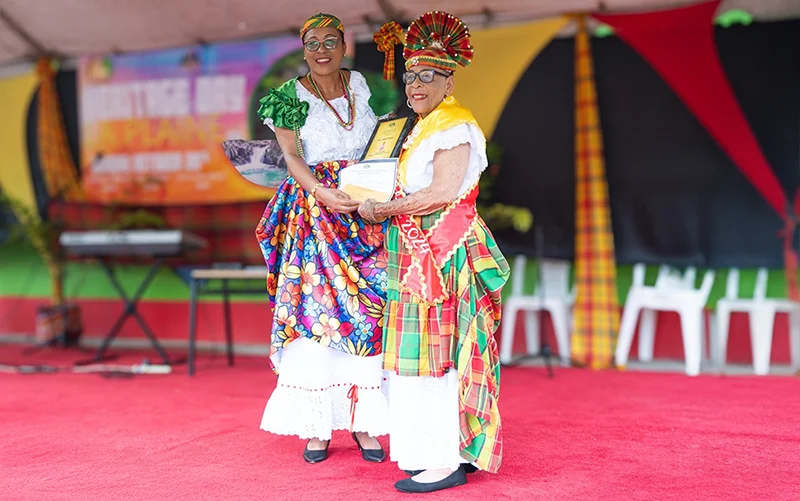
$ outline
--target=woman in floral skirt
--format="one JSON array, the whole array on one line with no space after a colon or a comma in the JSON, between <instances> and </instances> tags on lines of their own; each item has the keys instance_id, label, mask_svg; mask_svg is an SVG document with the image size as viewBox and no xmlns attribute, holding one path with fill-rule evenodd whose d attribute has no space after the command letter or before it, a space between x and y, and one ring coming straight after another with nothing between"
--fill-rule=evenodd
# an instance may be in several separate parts
<instances>
[{"instance_id":1,"label":"woman in floral skirt","mask_svg":"<svg viewBox=\"0 0 800 501\"><path fill-rule=\"evenodd\" d=\"M382 390L382 320L387 276L385 256L380 253L386 224L368 224L355 213L359 203L337 188L339 173L363 153L378 119L368 105L371 93L361 73L339 69L346 50L342 23L334 16L319 13L308 20L300 32L310 73L304 77L292 79L262 98L258 114L275 133L290 173L266 208L256 232L269 272L267 287L274 311L271 339L271 362L279 381L267 404L260 428L276 434L297 436L307 441L303 457L309 464L326 460L333 430L350 430L364 460L381 463L386 455L375 437L388 433L388 405Z\"/></svg>"}]
</instances>

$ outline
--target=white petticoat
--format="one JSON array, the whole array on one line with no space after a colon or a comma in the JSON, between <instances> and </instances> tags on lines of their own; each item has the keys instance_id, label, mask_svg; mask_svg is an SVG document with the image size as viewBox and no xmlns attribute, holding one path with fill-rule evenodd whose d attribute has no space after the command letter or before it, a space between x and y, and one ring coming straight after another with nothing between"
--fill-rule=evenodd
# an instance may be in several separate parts
<instances>
[{"instance_id":1,"label":"white petticoat","mask_svg":"<svg viewBox=\"0 0 800 501\"><path fill-rule=\"evenodd\" d=\"M282 352L278 367L279 373L278 384L267 402L260 429L277 434L297 436L302 439L316 438L329 441L333 430L349 430L351 425L351 400L347 395L355 384L358 388L353 431L366 432L373 437L387 434L389 429L388 402L382 390L383 381L382 356L362 357L348 354L326 347L306 338L300 338L290 343Z\"/></svg>"},{"instance_id":2,"label":"white petticoat","mask_svg":"<svg viewBox=\"0 0 800 501\"><path fill-rule=\"evenodd\" d=\"M390 460L398 463L399 468L405 470L447 469L455 470L462 463L467 463L460 457L459 418L459 406L458 402L459 380L456 370L451 370L442 377L413 377L399 376L394 373L389 373L390 433Z\"/></svg>"}]
</instances>

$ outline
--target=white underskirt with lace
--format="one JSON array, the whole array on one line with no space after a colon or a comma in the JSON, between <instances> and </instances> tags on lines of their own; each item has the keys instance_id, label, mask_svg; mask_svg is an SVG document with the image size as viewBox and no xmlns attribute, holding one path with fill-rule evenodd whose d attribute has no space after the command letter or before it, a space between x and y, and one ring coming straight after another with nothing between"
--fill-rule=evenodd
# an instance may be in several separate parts
<instances>
[{"instance_id":1,"label":"white underskirt with lace","mask_svg":"<svg viewBox=\"0 0 800 501\"><path fill-rule=\"evenodd\" d=\"M442 377L413 377L399 376L393 373L389 374L390 442L390 460L398 463L399 468L405 470L447 469L455 470L462 463L468 462L460 457L458 390L459 382L457 371L451 369Z\"/></svg>"},{"instance_id":2,"label":"white underskirt with lace","mask_svg":"<svg viewBox=\"0 0 800 501\"><path fill-rule=\"evenodd\" d=\"M386 435L389 430L388 402L382 390L383 381L382 356L364 357L348 354L323 346L304 337L292 342L284 349L280 360L278 384L267 402L260 429L277 434L297 436L302 439L316 438L329 441L333 430L349 430L351 425L351 400L348 396L352 387L357 385L357 401L355 405L353 432L366 432L372 436Z\"/></svg>"}]
</instances>

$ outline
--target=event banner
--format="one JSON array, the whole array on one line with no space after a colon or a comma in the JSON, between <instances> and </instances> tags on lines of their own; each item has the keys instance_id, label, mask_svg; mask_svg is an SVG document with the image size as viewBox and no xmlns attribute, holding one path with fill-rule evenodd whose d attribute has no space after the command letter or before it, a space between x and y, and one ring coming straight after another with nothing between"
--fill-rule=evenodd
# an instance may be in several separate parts
<instances>
[{"instance_id":1,"label":"event banner","mask_svg":"<svg viewBox=\"0 0 800 501\"><path fill-rule=\"evenodd\" d=\"M256 114L259 99L271 88L307 71L299 38L291 37L106 57L89 57L81 60L79 75L82 180L85 193L93 201L157 205L202 203L206 204L269 199L274 190L250 182L241 174L248 164L233 165L223 148L223 142L275 138L269 128L260 123ZM254 174L262 177L262 185L277 186L287 175L279 150L271 170L256 158L250 165L263 171Z\"/></svg>"}]
</instances>

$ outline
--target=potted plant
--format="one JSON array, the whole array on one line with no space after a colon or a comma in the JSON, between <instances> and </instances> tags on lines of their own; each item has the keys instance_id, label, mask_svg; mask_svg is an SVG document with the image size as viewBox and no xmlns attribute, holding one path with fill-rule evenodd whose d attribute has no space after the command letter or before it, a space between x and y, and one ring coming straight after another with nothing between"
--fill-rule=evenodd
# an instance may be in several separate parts
<instances>
[{"instance_id":1,"label":"potted plant","mask_svg":"<svg viewBox=\"0 0 800 501\"><path fill-rule=\"evenodd\" d=\"M492 189L499 173L504 149L496 143L490 142L487 145L487 157L489 165L485 173L481 176L479 184L479 193L477 201L477 211L492 230L501 230L512 229L520 233L526 233L533 225L533 216L530 210L524 207L514 206L498 203L491 203L492 197Z\"/></svg>"},{"instance_id":2,"label":"potted plant","mask_svg":"<svg viewBox=\"0 0 800 501\"><path fill-rule=\"evenodd\" d=\"M40 256L48 270L50 276L51 288L50 303L37 309L35 338L38 345L55 344L63 346L78 345L82 329L79 306L75 304L66 304L64 294L64 281L65 261L58 241L61 231L58 225L39 217L38 213L23 203L0 192L0 204L8 207L18 220L11 226L11 239L27 240Z\"/></svg>"}]
</instances>

